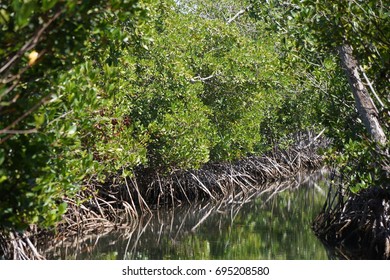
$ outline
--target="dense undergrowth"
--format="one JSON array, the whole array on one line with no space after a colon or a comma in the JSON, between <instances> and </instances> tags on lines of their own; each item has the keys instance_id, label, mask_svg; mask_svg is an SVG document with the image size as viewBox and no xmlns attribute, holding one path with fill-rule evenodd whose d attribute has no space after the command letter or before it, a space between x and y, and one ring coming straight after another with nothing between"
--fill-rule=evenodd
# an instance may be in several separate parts
<instances>
[{"instance_id":1,"label":"dense undergrowth","mask_svg":"<svg viewBox=\"0 0 390 280\"><path fill-rule=\"evenodd\" d=\"M196 169L208 162L226 162L244 157L250 154L262 154L289 133L309 128L320 132L321 124L313 126L312 119L318 119L327 106L326 100L313 83L329 73L334 65L329 69L321 65L307 69L305 63L298 63L292 68L281 58L284 53L276 35L266 31L265 26L245 16L236 24L227 24L223 19L204 16L197 12L189 13L172 3L163 1L150 3L146 1L130 9L127 14L113 5L103 12L104 4L97 5L88 30L82 18L79 23L73 22L72 30L62 22L58 28L68 36L80 29L84 32L78 46L68 41L65 49L56 40L56 34L49 34L33 48L43 56L27 68L14 88L10 92L11 82L3 84L2 117L1 159L1 218L3 227L23 229L32 224L48 227L55 225L66 211L65 197L72 197L91 182L104 182L113 176L132 177L136 168L142 166L163 174L180 169ZM87 12L95 7L73 7L72 13L59 15L64 20L70 20L74 16ZM30 15L32 20L46 17L58 10L69 8L58 3L58 8ZM22 57L20 62L3 73L4 78L10 76L27 61ZM20 24L19 29L5 32L10 38L30 27ZM342 82L336 72L331 80L326 82L331 87ZM17 18L9 17L9 25L18 23ZM50 52L45 44L55 44ZM314 80L304 80L307 74ZM6 36L1 44L7 46ZM290 144L286 137L285 146ZM298 108L300 114L293 113ZM317 106L304 106L309 103Z\"/></svg>"},{"instance_id":2,"label":"dense undergrowth","mask_svg":"<svg viewBox=\"0 0 390 280\"><path fill-rule=\"evenodd\" d=\"M91 227L100 218L103 225L116 224L136 219L138 209L147 211L153 206L165 204L172 205L197 198L226 196L231 182L237 181L241 189L262 181L262 176L279 178L297 163L294 158L275 162L273 151L278 146L277 158L290 156L311 157L306 150L292 152L299 144L292 135L306 131L332 139L332 145L322 146L315 154L324 153L325 158L350 174L351 190L356 193L386 179L385 164L371 164L384 149L376 150L367 138L344 74L332 45L324 39L322 14L314 15L315 5L309 0L304 8L297 8L295 1L282 4L272 1L263 7L254 1L135 1L104 1L30 1L22 6L18 1L8 1L0 6L0 79L0 227L5 236L11 234L21 236L30 232L56 229L63 216L68 224L65 230L80 231L80 224L92 218ZM388 100L382 98L386 91L388 43L376 30L372 35L365 29L359 44L351 40L368 76L374 78L378 97L381 102L380 112L388 136ZM375 24L383 22L384 10L379 6L371 18L352 5L359 20L368 17ZM320 8L339 18L343 24L349 21L343 4L338 4L341 12L333 13L326 5ZM359 25L348 26L348 38L358 33ZM116 208L127 211L125 221L115 215ZM338 30L331 38L335 44L341 40ZM307 22L308 14L317 20ZM383 24L383 33L389 25Z\"/></svg>"}]
</instances>

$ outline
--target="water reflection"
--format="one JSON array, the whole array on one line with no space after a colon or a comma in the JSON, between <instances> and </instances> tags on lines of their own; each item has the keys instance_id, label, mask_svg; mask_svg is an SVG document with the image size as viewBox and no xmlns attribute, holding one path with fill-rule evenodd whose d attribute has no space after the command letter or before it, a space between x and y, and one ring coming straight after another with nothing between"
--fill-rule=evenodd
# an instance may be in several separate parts
<instances>
[{"instance_id":1,"label":"water reflection","mask_svg":"<svg viewBox=\"0 0 390 280\"><path fill-rule=\"evenodd\" d=\"M159 210L152 216L143 217L136 228L114 231L104 235L86 237L80 242L73 242L74 246L67 244L49 248L47 254L48 258L59 259L207 259L328 259L326 251L321 242L316 238L311 229L311 222L320 211L325 199L325 184L322 176L317 173L300 178L294 182L276 184L265 192L248 195L239 199L232 198L230 202L201 204L167 210Z\"/></svg>"}]
</instances>

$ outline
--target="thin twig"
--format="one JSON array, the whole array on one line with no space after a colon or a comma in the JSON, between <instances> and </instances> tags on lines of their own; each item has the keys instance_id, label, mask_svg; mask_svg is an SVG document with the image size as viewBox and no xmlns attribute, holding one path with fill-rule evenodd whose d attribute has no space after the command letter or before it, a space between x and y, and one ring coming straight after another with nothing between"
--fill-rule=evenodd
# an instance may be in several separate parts
<instances>
[{"instance_id":1,"label":"thin twig","mask_svg":"<svg viewBox=\"0 0 390 280\"><path fill-rule=\"evenodd\" d=\"M238 12L232 17L227 21L227 24L231 24L234 21L239 17L251 9L252 5L247 6L245 9L243 9Z\"/></svg>"},{"instance_id":2,"label":"thin twig","mask_svg":"<svg viewBox=\"0 0 390 280\"><path fill-rule=\"evenodd\" d=\"M380 105L382 109L386 107L385 106L384 104L379 97L374 89L372 84L368 78L365 72L363 67L360 65L359 64L360 68L360 69L369 87L377 100Z\"/></svg>"},{"instance_id":3,"label":"thin twig","mask_svg":"<svg viewBox=\"0 0 390 280\"><path fill-rule=\"evenodd\" d=\"M34 35L31 39L26 42L19 51L0 68L0 74L1 74L12 66L25 52L30 50L34 48L38 43L40 39L48 27L65 11L65 9L61 9L55 13L52 18L48 19L50 20L44 24L43 25Z\"/></svg>"}]
</instances>

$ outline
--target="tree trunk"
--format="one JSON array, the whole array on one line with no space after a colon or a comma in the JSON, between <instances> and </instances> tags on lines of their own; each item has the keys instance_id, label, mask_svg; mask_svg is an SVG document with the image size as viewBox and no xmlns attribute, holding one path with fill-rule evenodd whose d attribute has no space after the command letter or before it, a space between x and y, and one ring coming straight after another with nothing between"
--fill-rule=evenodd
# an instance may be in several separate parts
<instances>
[{"instance_id":1,"label":"tree trunk","mask_svg":"<svg viewBox=\"0 0 390 280\"><path fill-rule=\"evenodd\" d=\"M379 122L377 109L366 88L362 82L360 78L359 71L359 66L357 61L354 57L352 52L352 48L349 44L344 44L340 49L340 56L343 66L343 68L346 74L353 93L357 110L363 123L370 134L373 140L383 145L387 142L386 136Z\"/></svg>"}]
</instances>

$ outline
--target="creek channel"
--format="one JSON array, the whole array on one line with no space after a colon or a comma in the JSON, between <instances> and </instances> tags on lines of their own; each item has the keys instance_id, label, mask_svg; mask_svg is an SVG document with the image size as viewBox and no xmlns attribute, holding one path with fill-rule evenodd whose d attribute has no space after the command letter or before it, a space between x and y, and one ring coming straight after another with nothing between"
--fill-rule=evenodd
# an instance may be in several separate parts
<instances>
[{"instance_id":1,"label":"creek channel","mask_svg":"<svg viewBox=\"0 0 390 280\"><path fill-rule=\"evenodd\" d=\"M245 199L226 201L220 203L208 202L157 210L151 215L147 215L141 218L137 225L126 229L119 229L104 234L79 237L71 241L46 249L46 258L51 259L132 259L136 260L143 259L161 260L170 259L235 259L290 260L294 259L305 260L323 260L329 258L326 248L316 237L311 229L312 220L320 213L326 198L328 181L325 171L319 171L309 174L301 175L291 181L274 184L265 191L250 195Z\"/></svg>"}]
</instances>

